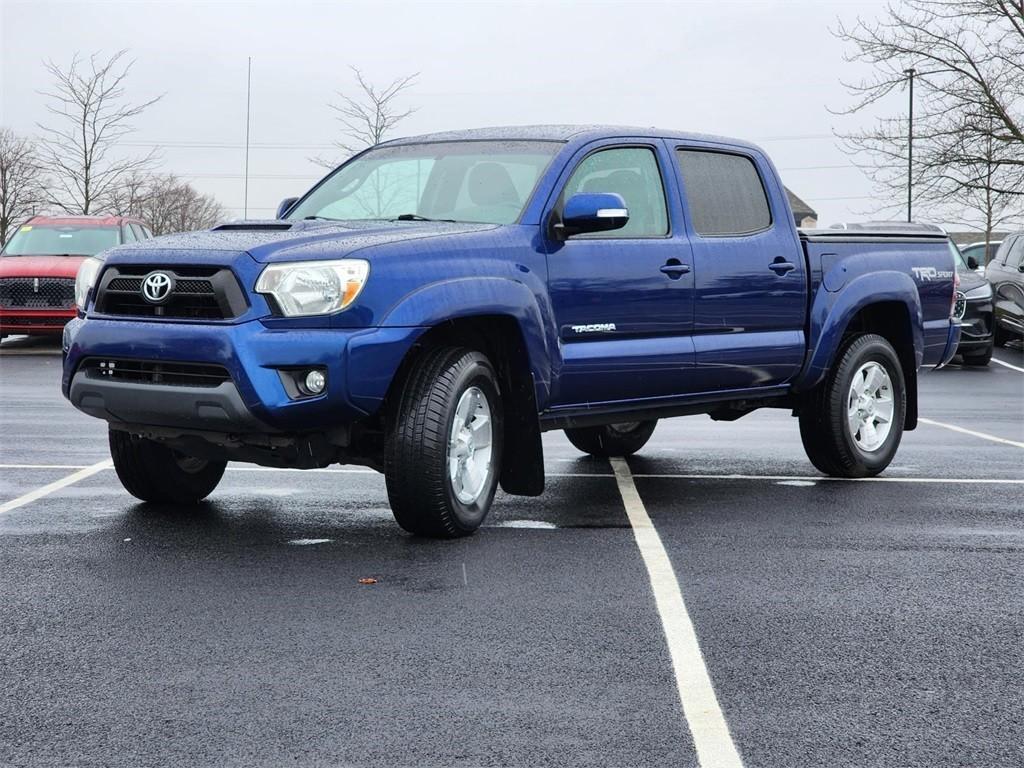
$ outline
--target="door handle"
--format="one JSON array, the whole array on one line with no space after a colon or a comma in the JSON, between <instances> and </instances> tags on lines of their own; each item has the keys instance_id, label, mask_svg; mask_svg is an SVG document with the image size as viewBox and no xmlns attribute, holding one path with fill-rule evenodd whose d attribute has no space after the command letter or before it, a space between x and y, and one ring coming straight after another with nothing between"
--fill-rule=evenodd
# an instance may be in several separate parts
<instances>
[{"instance_id":1,"label":"door handle","mask_svg":"<svg viewBox=\"0 0 1024 768\"><path fill-rule=\"evenodd\" d=\"M681 263L678 259L670 259L664 266L660 267L660 271L671 279L678 279L683 275L690 272L690 267Z\"/></svg>"},{"instance_id":2,"label":"door handle","mask_svg":"<svg viewBox=\"0 0 1024 768\"><path fill-rule=\"evenodd\" d=\"M784 275L796 268L794 264L785 260L783 257L776 257L772 264L768 265L770 269L780 276Z\"/></svg>"}]
</instances>

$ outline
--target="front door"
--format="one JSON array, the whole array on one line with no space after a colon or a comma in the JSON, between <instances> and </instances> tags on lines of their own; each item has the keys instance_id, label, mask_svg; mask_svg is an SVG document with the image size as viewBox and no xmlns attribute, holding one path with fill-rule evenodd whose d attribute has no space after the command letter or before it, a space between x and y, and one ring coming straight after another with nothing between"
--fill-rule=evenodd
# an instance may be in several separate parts
<instances>
[{"instance_id":1,"label":"front door","mask_svg":"<svg viewBox=\"0 0 1024 768\"><path fill-rule=\"evenodd\" d=\"M679 222L675 227L669 209L677 209L677 187L664 181L672 175L664 146L645 139L634 144L604 143L583 149L569 166L562 190L555 205L555 216L568 198L577 193L617 193L624 199L630 218L624 229L579 235L549 244L549 291L558 328L562 365L553 399L554 406L573 406L671 396L685 392L693 363L692 322L692 274L690 249Z\"/></svg>"}]
</instances>

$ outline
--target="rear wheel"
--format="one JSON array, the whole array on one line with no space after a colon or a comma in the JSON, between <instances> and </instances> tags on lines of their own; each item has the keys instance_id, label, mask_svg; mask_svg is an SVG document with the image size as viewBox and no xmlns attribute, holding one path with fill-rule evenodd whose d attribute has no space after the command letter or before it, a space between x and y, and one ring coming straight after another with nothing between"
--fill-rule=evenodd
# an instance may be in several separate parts
<instances>
[{"instance_id":1,"label":"rear wheel","mask_svg":"<svg viewBox=\"0 0 1024 768\"><path fill-rule=\"evenodd\" d=\"M123 431L110 429L109 434L110 452L118 478L129 493L142 501L160 503L196 504L210 494L219 485L227 463L223 461L213 461L185 455L159 443Z\"/></svg>"},{"instance_id":2,"label":"rear wheel","mask_svg":"<svg viewBox=\"0 0 1024 768\"><path fill-rule=\"evenodd\" d=\"M388 495L394 516L401 527L414 534L440 538L454 538L471 534L480 526L489 511L500 475L503 428L501 399L495 371L485 354L466 348L440 348L428 352L409 376L388 441L385 472Z\"/></svg>"},{"instance_id":3,"label":"rear wheel","mask_svg":"<svg viewBox=\"0 0 1024 768\"><path fill-rule=\"evenodd\" d=\"M627 456L637 452L647 443L656 428L657 420L636 422L628 422L601 426L570 429L565 430L566 435L572 444L581 451L597 457Z\"/></svg>"},{"instance_id":4,"label":"rear wheel","mask_svg":"<svg viewBox=\"0 0 1024 768\"><path fill-rule=\"evenodd\" d=\"M897 354L886 339L873 333L852 338L840 352L837 362L823 383L808 395L800 410L799 418L801 437L808 457L817 469L829 475L843 477L862 477L877 475L889 465L900 443L906 411L905 383Z\"/></svg>"}]
</instances>

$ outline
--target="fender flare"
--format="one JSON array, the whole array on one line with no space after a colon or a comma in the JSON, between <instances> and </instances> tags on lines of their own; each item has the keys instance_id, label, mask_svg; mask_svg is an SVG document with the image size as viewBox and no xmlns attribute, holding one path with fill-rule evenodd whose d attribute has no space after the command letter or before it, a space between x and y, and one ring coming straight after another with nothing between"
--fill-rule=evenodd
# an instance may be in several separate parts
<instances>
[{"instance_id":1,"label":"fender flare","mask_svg":"<svg viewBox=\"0 0 1024 768\"><path fill-rule=\"evenodd\" d=\"M465 277L428 284L405 296L387 312L380 323L382 327L433 327L448 321L483 315L502 315L511 317L517 322L524 341L534 382L536 401L543 408L550 398L552 367L551 352L543 314L537 294L523 282L503 277Z\"/></svg>"},{"instance_id":2,"label":"fender flare","mask_svg":"<svg viewBox=\"0 0 1024 768\"><path fill-rule=\"evenodd\" d=\"M907 273L891 270L886 270L862 275L851 280L838 292L829 292L822 285L817 292L809 312L809 354L803 370L793 388L799 392L811 389L823 380L837 353L844 334L854 316L865 307L885 302L896 302L905 306L909 314L914 356L913 371L921 366L923 351L923 315L917 286Z\"/></svg>"}]
</instances>

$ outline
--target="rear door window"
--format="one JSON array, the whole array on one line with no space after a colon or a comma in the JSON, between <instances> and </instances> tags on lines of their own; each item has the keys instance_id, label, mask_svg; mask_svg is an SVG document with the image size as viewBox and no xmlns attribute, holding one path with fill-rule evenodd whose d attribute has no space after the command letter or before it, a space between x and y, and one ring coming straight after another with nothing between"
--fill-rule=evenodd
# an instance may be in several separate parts
<instances>
[{"instance_id":1,"label":"rear door window","mask_svg":"<svg viewBox=\"0 0 1024 768\"><path fill-rule=\"evenodd\" d=\"M701 236L732 236L752 234L768 228L772 222L770 207L762 180L752 159L744 155L705 150L677 149L677 155L685 190L685 194L694 230Z\"/></svg>"}]
</instances>

